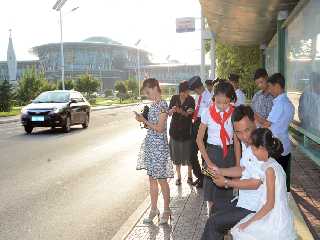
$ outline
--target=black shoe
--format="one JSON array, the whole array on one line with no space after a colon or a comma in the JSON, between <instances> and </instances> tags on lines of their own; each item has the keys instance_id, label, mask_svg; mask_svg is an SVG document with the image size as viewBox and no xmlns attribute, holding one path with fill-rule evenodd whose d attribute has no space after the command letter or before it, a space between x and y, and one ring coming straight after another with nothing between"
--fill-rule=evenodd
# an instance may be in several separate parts
<instances>
[{"instance_id":1,"label":"black shoe","mask_svg":"<svg viewBox=\"0 0 320 240\"><path fill-rule=\"evenodd\" d=\"M191 185L193 184L193 180L192 177L188 177L187 183Z\"/></svg>"}]
</instances>

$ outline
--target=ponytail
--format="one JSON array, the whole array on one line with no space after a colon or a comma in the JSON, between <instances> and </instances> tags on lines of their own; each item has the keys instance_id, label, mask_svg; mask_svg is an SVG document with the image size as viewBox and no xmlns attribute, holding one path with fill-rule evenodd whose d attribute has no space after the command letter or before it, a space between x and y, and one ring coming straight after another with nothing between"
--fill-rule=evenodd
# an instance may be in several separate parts
<instances>
[{"instance_id":1,"label":"ponytail","mask_svg":"<svg viewBox=\"0 0 320 240\"><path fill-rule=\"evenodd\" d=\"M255 147L263 147L267 150L269 157L275 158L276 159L280 157L283 152L283 146L280 140L272 135L272 133L269 129L265 128L259 128L255 130L254 130L251 135L252 143Z\"/></svg>"}]
</instances>

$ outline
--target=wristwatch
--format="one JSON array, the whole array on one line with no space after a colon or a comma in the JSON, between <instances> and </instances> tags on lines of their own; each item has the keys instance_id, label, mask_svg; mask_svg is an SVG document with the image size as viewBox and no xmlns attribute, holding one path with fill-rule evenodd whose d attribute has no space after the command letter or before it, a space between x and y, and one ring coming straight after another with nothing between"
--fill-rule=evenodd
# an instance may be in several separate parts
<instances>
[{"instance_id":1,"label":"wristwatch","mask_svg":"<svg viewBox=\"0 0 320 240\"><path fill-rule=\"evenodd\" d=\"M228 189L229 188L228 184L229 180L227 179L225 179L224 182L225 186L224 184L225 189Z\"/></svg>"}]
</instances>

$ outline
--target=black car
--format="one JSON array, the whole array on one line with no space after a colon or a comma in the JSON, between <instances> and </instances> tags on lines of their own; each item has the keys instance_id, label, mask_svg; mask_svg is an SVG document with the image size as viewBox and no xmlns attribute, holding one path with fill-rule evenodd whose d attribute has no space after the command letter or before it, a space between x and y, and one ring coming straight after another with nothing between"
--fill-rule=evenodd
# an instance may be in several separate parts
<instances>
[{"instance_id":1,"label":"black car","mask_svg":"<svg viewBox=\"0 0 320 240\"><path fill-rule=\"evenodd\" d=\"M21 121L26 133L30 134L34 127L62 127L65 132L69 132L72 125L82 124L83 128L87 128L89 124L90 116L90 111L91 107L88 101L83 97L81 93L71 90L57 90L55 91L49 91L41 93L37 98L32 101L32 103L24 107L21 112Z\"/></svg>"}]
</instances>

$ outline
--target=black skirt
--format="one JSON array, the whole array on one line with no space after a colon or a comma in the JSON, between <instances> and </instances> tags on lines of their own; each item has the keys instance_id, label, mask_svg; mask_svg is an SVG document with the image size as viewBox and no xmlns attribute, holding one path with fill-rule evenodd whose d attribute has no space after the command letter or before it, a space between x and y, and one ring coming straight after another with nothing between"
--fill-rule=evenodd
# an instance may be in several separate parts
<instances>
[{"instance_id":1,"label":"black skirt","mask_svg":"<svg viewBox=\"0 0 320 240\"><path fill-rule=\"evenodd\" d=\"M204 176L204 200L213 202L215 208L222 208L227 205L229 205L233 197L233 189L231 188L225 189L223 186L222 188L215 185L211 178ZM235 166L235 157L233 144L228 146L228 152L227 156L223 159L223 151L220 146L208 144L207 148L207 152L209 157L212 162L220 168L227 168Z\"/></svg>"}]
</instances>

